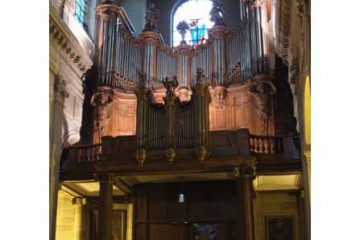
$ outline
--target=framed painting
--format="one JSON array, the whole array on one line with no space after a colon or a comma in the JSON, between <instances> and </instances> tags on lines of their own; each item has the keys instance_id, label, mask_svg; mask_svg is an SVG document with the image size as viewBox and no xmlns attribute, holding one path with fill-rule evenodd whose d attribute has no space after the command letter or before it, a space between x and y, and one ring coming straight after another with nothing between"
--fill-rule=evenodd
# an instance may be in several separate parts
<instances>
[{"instance_id":1,"label":"framed painting","mask_svg":"<svg viewBox=\"0 0 360 240\"><path fill-rule=\"evenodd\" d=\"M267 240L294 240L294 217L290 216L269 216L271 217L266 217L266 230Z\"/></svg>"},{"instance_id":2,"label":"framed painting","mask_svg":"<svg viewBox=\"0 0 360 240\"><path fill-rule=\"evenodd\" d=\"M212 223L214 224L208 223L193 223L191 227L192 237L191 239L194 240L219 240L219 224L217 223Z\"/></svg>"}]
</instances>

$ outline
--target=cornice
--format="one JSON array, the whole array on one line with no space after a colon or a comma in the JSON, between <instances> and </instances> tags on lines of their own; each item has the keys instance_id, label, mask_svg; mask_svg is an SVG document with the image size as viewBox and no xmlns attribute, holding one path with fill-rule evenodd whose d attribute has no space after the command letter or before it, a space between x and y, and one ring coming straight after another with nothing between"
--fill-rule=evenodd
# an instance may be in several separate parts
<instances>
[{"instance_id":1,"label":"cornice","mask_svg":"<svg viewBox=\"0 0 360 240\"><path fill-rule=\"evenodd\" d=\"M50 39L50 43L56 46L56 48L65 56L67 56L70 63L74 65L77 70L80 71L81 75L87 71L93 64L93 62L82 47L80 45L76 38L71 31L62 20L58 15L58 14L53 6L50 6L49 27Z\"/></svg>"}]
</instances>

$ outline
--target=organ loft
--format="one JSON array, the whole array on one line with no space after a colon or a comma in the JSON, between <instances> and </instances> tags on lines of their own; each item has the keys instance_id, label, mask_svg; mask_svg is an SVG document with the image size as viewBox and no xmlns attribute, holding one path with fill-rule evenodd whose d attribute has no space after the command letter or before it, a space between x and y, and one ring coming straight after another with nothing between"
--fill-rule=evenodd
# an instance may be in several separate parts
<instances>
[{"instance_id":1,"label":"organ loft","mask_svg":"<svg viewBox=\"0 0 360 240\"><path fill-rule=\"evenodd\" d=\"M190 0L148 1L50 0L50 7L50 198L50 240L101 240L274 240L278 239L295 240L310 239L310 161L311 157L310 124L310 0L228 0Z\"/></svg>"}]
</instances>

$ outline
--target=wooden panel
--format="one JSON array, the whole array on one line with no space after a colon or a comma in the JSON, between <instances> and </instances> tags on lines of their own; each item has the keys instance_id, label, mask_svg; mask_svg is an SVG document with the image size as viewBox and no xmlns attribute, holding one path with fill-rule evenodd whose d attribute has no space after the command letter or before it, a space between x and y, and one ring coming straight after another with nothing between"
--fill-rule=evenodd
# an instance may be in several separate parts
<instances>
[{"instance_id":1,"label":"wooden panel","mask_svg":"<svg viewBox=\"0 0 360 240\"><path fill-rule=\"evenodd\" d=\"M188 233L187 229L185 225L175 224L151 224L150 227L150 239L148 240L167 240L171 239L182 240L187 240L188 238Z\"/></svg>"},{"instance_id":2,"label":"wooden panel","mask_svg":"<svg viewBox=\"0 0 360 240\"><path fill-rule=\"evenodd\" d=\"M149 219L152 220L162 220L166 219L166 200L164 195L163 192L159 191L155 191L157 192L151 192L151 196L149 199L149 207L150 205L149 212Z\"/></svg>"},{"instance_id":3,"label":"wooden panel","mask_svg":"<svg viewBox=\"0 0 360 240\"><path fill-rule=\"evenodd\" d=\"M227 116L227 112L222 109L217 109L215 110L216 114L216 124L215 129L219 129L218 130L222 129L226 129Z\"/></svg>"},{"instance_id":4,"label":"wooden panel","mask_svg":"<svg viewBox=\"0 0 360 240\"><path fill-rule=\"evenodd\" d=\"M138 240L147 240L147 235L148 237L147 230L147 224L142 224L138 223L140 224L136 224L135 235L135 239Z\"/></svg>"},{"instance_id":5,"label":"wooden panel","mask_svg":"<svg viewBox=\"0 0 360 240\"><path fill-rule=\"evenodd\" d=\"M145 192L138 192L136 195L136 209L135 220L140 221L148 220L147 219L147 197Z\"/></svg>"},{"instance_id":6,"label":"wooden panel","mask_svg":"<svg viewBox=\"0 0 360 240\"><path fill-rule=\"evenodd\" d=\"M204 207L206 203L204 203L205 193L202 191L193 191L187 194L187 196L188 201L187 202L187 215L188 219L206 219L206 208Z\"/></svg>"}]
</instances>

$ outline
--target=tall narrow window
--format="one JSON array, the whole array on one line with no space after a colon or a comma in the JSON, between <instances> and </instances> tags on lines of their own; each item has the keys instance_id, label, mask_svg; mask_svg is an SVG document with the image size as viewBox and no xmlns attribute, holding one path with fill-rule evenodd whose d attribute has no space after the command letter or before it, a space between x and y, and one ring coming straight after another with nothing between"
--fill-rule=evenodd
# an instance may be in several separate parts
<instances>
[{"instance_id":1,"label":"tall narrow window","mask_svg":"<svg viewBox=\"0 0 360 240\"><path fill-rule=\"evenodd\" d=\"M201 43L208 39L208 34L207 30L212 27L214 23L210 21L210 16L209 14L212 7L212 0L188 0L177 7L173 16L172 33L173 34L172 43L174 47L179 45L182 39L181 35L177 29L179 22L185 21L189 27L184 39L188 45L196 45Z\"/></svg>"},{"instance_id":2,"label":"tall narrow window","mask_svg":"<svg viewBox=\"0 0 360 240\"><path fill-rule=\"evenodd\" d=\"M75 9L75 17L81 24L85 26L86 25L85 22L86 11L87 3L85 0L76 0Z\"/></svg>"}]
</instances>

